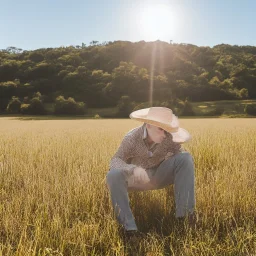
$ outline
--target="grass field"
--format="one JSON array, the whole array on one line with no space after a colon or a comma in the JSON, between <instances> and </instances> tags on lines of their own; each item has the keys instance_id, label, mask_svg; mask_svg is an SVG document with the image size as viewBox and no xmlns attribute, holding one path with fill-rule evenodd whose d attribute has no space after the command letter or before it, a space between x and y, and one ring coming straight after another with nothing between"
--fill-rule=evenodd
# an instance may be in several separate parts
<instances>
[{"instance_id":1,"label":"grass field","mask_svg":"<svg viewBox=\"0 0 256 256\"><path fill-rule=\"evenodd\" d=\"M130 193L130 201L139 229L148 234L146 238L133 244L124 244L118 232L118 225L114 219L105 180L110 159L117 149L124 134L141 123L126 119L114 120L110 119L94 120L30 120L26 121L13 118L1 117L0 123L0 255L145 255L149 256L162 255L256 255L256 119L180 119L181 126L189 130L192 135L192 140L183 146L194 156L196 172L196 189L197 211L203 215L196 230L178 224L174 217L174 202L172 194L172 186L156 191Z\"/></svg>"}]
</instances>

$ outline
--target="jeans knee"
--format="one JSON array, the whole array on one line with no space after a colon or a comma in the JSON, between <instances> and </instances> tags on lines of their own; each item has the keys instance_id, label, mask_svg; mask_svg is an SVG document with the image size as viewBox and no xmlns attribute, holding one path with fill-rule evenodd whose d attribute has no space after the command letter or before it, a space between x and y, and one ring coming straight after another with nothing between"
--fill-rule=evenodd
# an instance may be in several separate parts
<instances>
[{"instance_id":1,"label":"jeans knee","mask_svg":"<svg viewBox=\"0 0 256 256\"><path fill-rule=\"evenodd\" d=\"M116 169L113 169L109 170L109 171L106 176L106 181L108 186L110 186L114 184L119 183L124 177L124 176L121 170Z\"/></svg>"},{"instance_id":2,"label":"jeans knee","mask_svg":"<svg viewBox=\"0 0 256 256\"><path fill-rule=\"evenodd\" d=\"M182 152L177 155L177 159L179 164L185 167L186 166L185 170L190 171L188 170L194 171L194 161L192 155L188 152Z\"/></svg>"},{"instance_id":3,"label":"jeans knee","mask_svg":"<svg viewBox=\"0 0 256 256\"><path fill-rule=\"evenodd\" d=\"M178 154L177 157L179 161L188 163L192 163L194 162L193 159L192 155L188 152L182 152Z\"/></svg>"}]
</instances>

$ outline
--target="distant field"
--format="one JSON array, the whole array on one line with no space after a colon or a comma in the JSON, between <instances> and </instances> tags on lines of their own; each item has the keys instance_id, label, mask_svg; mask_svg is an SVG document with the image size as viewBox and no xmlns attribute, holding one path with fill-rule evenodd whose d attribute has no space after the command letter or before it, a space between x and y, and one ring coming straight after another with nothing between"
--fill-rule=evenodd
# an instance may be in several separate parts
<instances>
[{"instance_id":1,"label":"distant field","mask_svg":"<svg viewBox=\"0 0 256 256\"><path fill-rule=\"evenodd\" d=\"M235 116L237 115L241 117L241 115L245 115L244 110L245 105L248 104L255 104L256 106L256 100L231 100L227 101L218 101L196 102L192 102L193 109L196 115L203 117L204 116L209 116L209 113L218 107L223 109L223 116L230 116L234 115ZM88 112L85 116L86 117L93 117L98 114L102 117L114 117L118 111L116 107L111 107L113 108L90 108L89 107ZM51 112L53 112L54 107L52 103L47 103L49 104L45 104L46 109Z\"/></svg>"},{"instance_id":2,"label":"distant field","mask_svg":"<svg viewBox=\"0 0 256 256\"><path fill-rule=\"evenodd\" d=\"M110 159L117 149L124 134L141 123L129 119L113 120L109 119L99 120L24 120L14 117L0 117L0 255L8 256L13 255L56 255L145 255L149 256L162 255L256 255L256 213L255 209L256 195L256 119L216 119L180 119L181 126L187 129L192 134L192 140L183 146L194 156L196 172L196 189L197 211L203 215L195 232L177 224L174 217L174 206L172 187L156 191L130 193L130 201L139 228L144 232L148 232L148 236L139 242L125 246L118 233L117 224L113 217L108 192L105 181Z\"/></svg>"},{"instance_id":3,"label":"distant field","mask_svg":"<svg viewBox=\"0 0 256 256\"><path fill-rule=\"evenodd\" d=\"M229 115L244 114L244 109L245 105L254 104L256 105L256 100L231 100L227 101L214 101L200 102L196 102L192 103L192 105L196 114L202 115L210 111L214 110L214 108L218 107L223 108L224 111L223 115Z\"/></svg>"}]
</instances>

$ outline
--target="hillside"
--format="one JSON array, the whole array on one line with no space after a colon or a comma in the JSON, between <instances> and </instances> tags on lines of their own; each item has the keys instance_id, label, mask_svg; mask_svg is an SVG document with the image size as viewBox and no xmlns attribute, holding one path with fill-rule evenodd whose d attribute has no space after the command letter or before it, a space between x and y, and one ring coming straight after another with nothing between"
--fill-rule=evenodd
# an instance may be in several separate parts
<instances>
[{"instance_id":1,"label":"hillside","mask_svg":"<svg viewBox=\"0 0 256 256\"><path fill-rule=\"evenodd\" d=\"M146 42L142 41L134 43L123 41L116 41L102 44L95 42L89 46L88 45L40 49L32 51L26 51L12 47L0 51L0 111L5 112L9 103L14 96L23 104L30 104L33 98L41 94L40 100L45 104L53 104L58 96L62 95L66 100L70 97L90 108L103 108L116 107L121 97L125 95L130 97L132 101L139 103L151 100L161 102L187 99L192 102L227 100L252 99L256 98L256 46L234 46L222 44L212 47L200 47L188 44L175 44L158 41L154 42Z\"/></svg>"}]
</instances>

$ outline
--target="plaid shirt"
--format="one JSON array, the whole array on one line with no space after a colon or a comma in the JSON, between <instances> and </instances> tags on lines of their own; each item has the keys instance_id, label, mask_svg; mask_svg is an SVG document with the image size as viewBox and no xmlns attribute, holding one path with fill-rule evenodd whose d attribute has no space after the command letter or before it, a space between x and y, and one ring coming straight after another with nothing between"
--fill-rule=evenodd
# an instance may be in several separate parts
<instances>
[{"instance_id":1,"label":"plaid shirt","mask_svg":"<svg viewBox=\"0 0 256 256\"><path fill-rule=\"evenodd\" d=\"M144 123L143 125L135 128L129 131L124 137L117 151L111 159L110 164L110 169L122 169L128 176L132 174L135 167L139 166L145 169L155 168L160 165L161 162L180 152L184 151L180 144L172 141L172 136L170 133L166 133L166 138L160 143L154 143L150 148L146 141L147 133L146 124Z\"/></svg>"}]
</instances>

